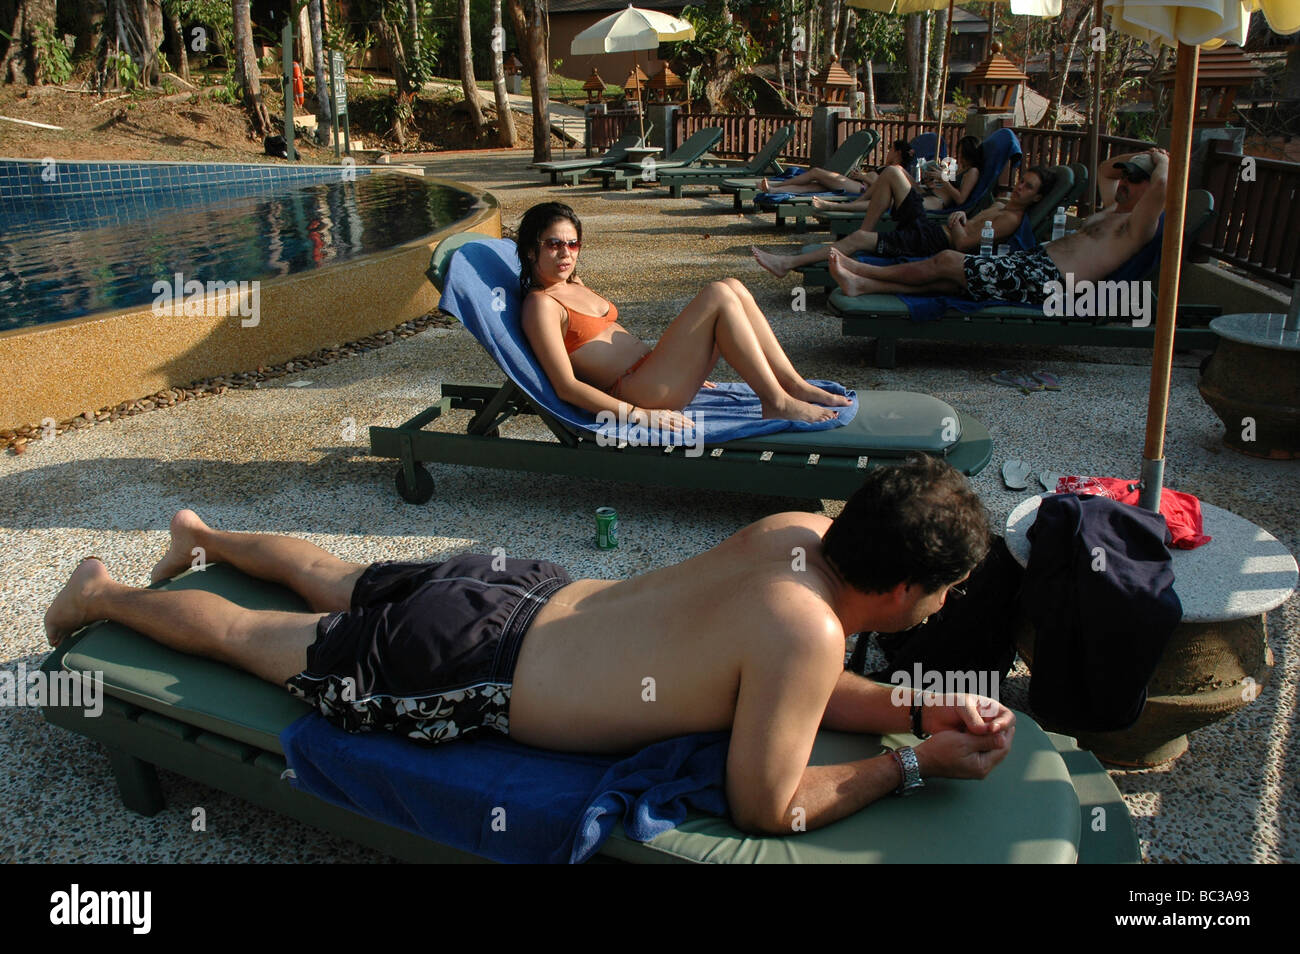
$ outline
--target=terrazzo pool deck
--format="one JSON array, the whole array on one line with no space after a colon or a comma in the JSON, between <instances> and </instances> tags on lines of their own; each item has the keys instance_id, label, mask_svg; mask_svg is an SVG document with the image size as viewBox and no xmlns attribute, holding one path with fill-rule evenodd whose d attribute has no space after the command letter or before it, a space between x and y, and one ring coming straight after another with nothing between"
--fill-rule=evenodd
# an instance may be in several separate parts
<instances>
[{"instance_id":1,"label":"terrazzo pool deck","mask_svg":"<svg viewBox=\"0 0 1300 954\"><path fill-rule=\"evenodd\" d=\"M383 348L242 390L72 431L0 460L0 667L36 667L47 650L40 623L45 608L79 558L94 552L124 583L143 584L166 543L169 516L188 506L219 527L301 535L349 560L436 559L461 550L503 546L512 555L546 556L581 576L619 577L663 566L709 547L752 520L790 505L779 498L690 493L584 480L555 481L491 470L432 465L436 494L424 507L405 504L394 491L395 463L367 457L367 425L396 425L437 400L442 381L498 383L502 376L463 329L432 328ZM583 279L618 304L624 324L652 340L706 281L733 274L751 287L798 370L866 391L881 388L930 392L986 423L995 439L994 462L972 481L999 528L1016 504L1040 490L1006 491L998 475L1003 461L1015 456L1042 470L1116 476L1137 475L1150 355L1136 349L1041 348L907 342L896 369L873 368L870 340L844 338L819 293L809 293L807 312L792 311L794 279L778 281L754 264L748 245L796 248L811 238L773 230L771 216L733 214L729 197L672 200L647 194L544 186L522 153L434 158L428 174L486 187L498 197L508 227L532 204L558 196L572 204L584 221ZM165 771L160 773L169 807L151 819L124 810L100 746L45 723L36 708L0 707L0 860L8 862L385 861L386 857ZM1163 768L1112 773L1135 819L1146 862L1300 861L1300 745L1296 734L1300 599L1294 595L1267 618L1275 668L1259 699L1225 721L1191 735L1188 755ZM1167 446L1167 484L1260 524L1294 553L1300 551L1300 463L1246 458L1221 445L1222 426L1195 390L1200 353L1175 355ZM1063 391L1025 395L987 380L990 373L1048 368L1062 379ZM614 506L620 515L620 547L604 552L594 546L594 510ZM1028 678L1022 666L1003 687L1006 702L1025 710ZM544 438L544 427L511 422L507 431ZM194 808L205 809L206 831L193 831ZM463 427L469 414L459 411L439 427ZM736 380L722 365L716 379Z\"/></svg>"}]
</instances>

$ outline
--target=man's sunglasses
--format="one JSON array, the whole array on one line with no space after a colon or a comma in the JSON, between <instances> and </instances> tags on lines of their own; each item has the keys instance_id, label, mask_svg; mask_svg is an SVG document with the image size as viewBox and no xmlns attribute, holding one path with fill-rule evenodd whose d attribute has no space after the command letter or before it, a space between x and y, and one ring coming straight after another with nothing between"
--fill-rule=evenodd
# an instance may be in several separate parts
<instances>
[{"instance_id":1,"label":"man's sunglasses","mask_svg":"<svg viewBox=\"0 0 1300 954\"><path fill-rule=\"evenodd\" d=\"M581 247L581 240L565 240L557 238L544 239L541 244L553 252L557 252L566 247L572 252L578 252Z\"/></svg>"}]
</instances>

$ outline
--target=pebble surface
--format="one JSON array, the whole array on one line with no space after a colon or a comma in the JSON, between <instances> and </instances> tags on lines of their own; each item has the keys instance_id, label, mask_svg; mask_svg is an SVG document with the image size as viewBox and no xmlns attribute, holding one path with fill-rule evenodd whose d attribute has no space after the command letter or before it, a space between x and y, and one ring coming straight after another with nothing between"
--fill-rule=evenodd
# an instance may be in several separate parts
<instances>
[{"instance_id":1,"label":"pebble surface","mask_svg":"<svg viewBox=\"0 0 1300 954\"><path fill-rule=\"evenodd\" d=\"M399 424L438 399L442 381L499 383L501 374L468 332L433 318L335 354L152 398L153 409L95 411L52 435L0 435L10 448L0 458L0 670L37 667L46 651L41 615L80 557L94 552L122 582L141 585L166 545L169 517L186 506L222 528L300 535L350 560L427 559L502 545L510 555L553 558L576 576L620 577L678 562L791 501L774 498L675 490L431 464L436 496L422 507L404 503L394 490L395 463L368 456L367 426ZM896 370L872 368L870 340L843 337L820 292L809 291L806 311L793 311L795 277L778 281L754 263L748 246L793 250L820 237L775 231L771 215L735 214L729 197L692 190L680 201L640 188L630 193L546 186L521 153L498 153L428 161L428 173L488 188L500 199L507 228L533 203L556 198L573 205L585 224L580 273L586 283L618 304L624 326L652 341L707 281L735 275L750 287L796 367L807 376L836 379L863 392L880 387L931 393L986 423L995 439L995 460L973 482L999 528L1016 504L1039 490L1007 491L999 478L1001 463L1014 456L1046 471L1132 477L1138 472L1150 368L1150 353L1129 349L903 342ZM101 747L43 722L37 708L0 708L0 862L386 861L384 856L167 772L161 774L168 807L148 820L122 808ZM1300 861L1300 750L1296 696L1300 663L1300 598L1294 596L1268 616L1268 636L1277 664L1257 702L1191 737L1188 755L1160 769L1111 773L1133 814L1146 862ZM1300 549L1300 463L1249 459L1222 446L1222 426L1195 390L1200 353L1175 355L1166 447L1168 484L1260 524L1293 553ZM1024 395L988 381L995 371L1045 369L1062 378L1063 391ZM596 549L594 510L603 505L618 509L620 548ZM1027 672L1021 663L1002 691L1008 704L1027 710ZM541 424L517 419L502 430L546 440ZM469 413L457 412L433 427L463 431ZM194 807L206 810L207 832L191 830ZM715 379L737 380L722 364Z\"/></svg>"}]
</instances>

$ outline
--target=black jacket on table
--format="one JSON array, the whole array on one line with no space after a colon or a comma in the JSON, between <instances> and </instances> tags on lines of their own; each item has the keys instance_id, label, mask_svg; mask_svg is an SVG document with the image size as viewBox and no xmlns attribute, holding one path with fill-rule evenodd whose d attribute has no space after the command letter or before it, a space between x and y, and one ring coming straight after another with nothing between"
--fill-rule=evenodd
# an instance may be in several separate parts
<instances>
[{"instance_id":1,"label":"black jacket on table","mask_svg":"<svg viewBox=\"0 0 1300 954\"><path fill-rule=\"evenodd\" d=\"M1025 606L1036 633L1029 698L1035 713L1048 725L1072 730L1108 731L1126 728L1138 719L1146 702L1147 684L1183 611L1176 592L1164 516L1098 496L1059 494L1045 496L1027 536L1032 545L1023 588Z\"/></svg>"}]
</instances>

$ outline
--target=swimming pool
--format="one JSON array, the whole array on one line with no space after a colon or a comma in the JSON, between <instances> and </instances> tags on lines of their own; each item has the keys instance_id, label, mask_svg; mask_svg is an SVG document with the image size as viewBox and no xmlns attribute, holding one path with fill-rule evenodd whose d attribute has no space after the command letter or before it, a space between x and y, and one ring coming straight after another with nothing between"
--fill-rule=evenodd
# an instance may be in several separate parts
<instances>
[{"instance_id":1,"label":"swimming pool","mask_svg":"<svg viewBox=\"0 0 1300 954\"><path fill-rule=\"evenodd\" d=\"M152 303L159 281L238 282L259 281L322 267L393 248L438 231L470 214L476 200L472 194L415 176L346 167L316 167L305 170L253 165L218 168L142 163L47 163L0 160L0 331Z\"/></svg>"},{"instance_id":2,"label":"swimming pool","mask_svg":"<svg viewBox=\"0 0 1300 954\"><path fill-rule=\"evenodd\" d=\"M424 276L432 249L447 234L467 230L500 236L500 211L492 195L457 182L422 177L417 170L375 167L0 159L0 429L56 421L218 375L268 366L390 329L427 313L437 305L437 292Z\"/></svg>"}]
</instances>

